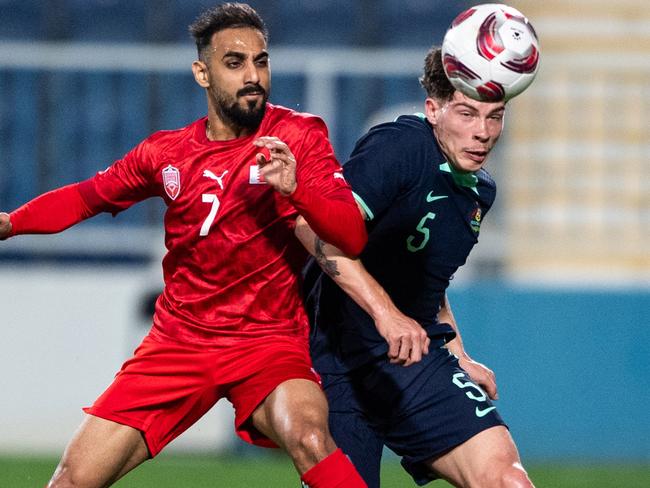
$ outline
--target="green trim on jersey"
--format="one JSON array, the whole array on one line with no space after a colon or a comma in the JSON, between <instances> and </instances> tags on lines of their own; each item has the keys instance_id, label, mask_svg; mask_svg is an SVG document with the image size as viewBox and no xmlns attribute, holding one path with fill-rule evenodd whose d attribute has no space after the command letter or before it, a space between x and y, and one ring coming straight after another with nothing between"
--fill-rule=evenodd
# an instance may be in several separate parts
<instances>
[{"instance_id":1,"label":"green trim on jersey","mask_svg":"<svg viewBox=\"0 0 650 488\"><path fill-rule=\"evenodd\" d=\"M469 188L477 194L479 193L476 187L478 181L478 177L473 173L463 173L455 169L447 162L445 162L439 166L440 170L451 174L454 180L457 185Z\"/></svg>"},{"instance_id":2,"label":"green trim on jersey","mask_svg":"<svg viewBox=\"0 0 650 488\"><path fill-rule=\"evenodd\" d=\"M359 195L354 192L352 192L353 196L359 205L362 207L366 214L366 221L370 221L374 219L374 214L365 202Z\"/></svg>"}]
</instances>

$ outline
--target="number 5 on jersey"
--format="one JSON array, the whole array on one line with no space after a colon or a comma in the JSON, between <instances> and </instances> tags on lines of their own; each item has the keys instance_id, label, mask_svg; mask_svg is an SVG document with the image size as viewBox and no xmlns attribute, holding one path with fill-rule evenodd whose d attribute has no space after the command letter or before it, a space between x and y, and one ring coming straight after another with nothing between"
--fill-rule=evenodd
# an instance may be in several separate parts
<instances>
[{"instance_id":1,"label":"number 5 on jersey","mask_svg":"<svg viewBox=\"0 0 650 488\"><path fill-rule=\"evenodd\" d=\"M211 203L211 208L207 217L203 223L200 230L200 236L207 236L210 230L211 226L215 219L220 205L220 202L216 194L202 194L202 203Z\"/></svg>"}]
</instances>

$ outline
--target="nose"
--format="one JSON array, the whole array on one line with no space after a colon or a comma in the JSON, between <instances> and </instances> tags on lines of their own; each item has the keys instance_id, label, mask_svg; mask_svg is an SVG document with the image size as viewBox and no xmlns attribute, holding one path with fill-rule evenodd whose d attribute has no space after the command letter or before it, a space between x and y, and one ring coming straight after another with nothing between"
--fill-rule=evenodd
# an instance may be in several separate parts
<instances>
[{"instance_id":1,"label":"nose","mask_svg":"<svg viewBox=\"0 0 650 488\"><path fill-rule=\"evenodd\" d=\"M477 140L481 142L486 142L490 139L487 120L479 118L477 121L473 136Z\"/></svg>"},{"instance_id":2,"label":"nose","mask_svg":"<svg viewBox=\"0 0 650 488\"><path fill-rule=\"evenodd\" d=\"M245 81L245 83L255 84L259 84L260 78L258 68L254 62L249 62L247 66Z\"/></svg>"}]
</instances>

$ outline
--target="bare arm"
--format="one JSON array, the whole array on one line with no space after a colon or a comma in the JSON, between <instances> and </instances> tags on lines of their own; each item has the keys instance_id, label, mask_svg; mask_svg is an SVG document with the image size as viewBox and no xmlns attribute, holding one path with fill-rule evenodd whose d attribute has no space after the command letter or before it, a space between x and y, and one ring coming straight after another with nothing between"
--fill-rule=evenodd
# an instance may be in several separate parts
<instances>
[{"instance_id":1,"label":"bare arm","mask_svg":"<svg viewBox=\"0 0 650 488\"><path fill-rule=\"evenodd\" d=\"M465 351L460 331L453 315L447 295L446 293L438 315L438 321L442 323L447 323L453 328L456 333L456 337L451 341L447 343L446 347L459 359L459 364L470 376L476 383L484 389L490 398L494 400L498 399L498 395L496 381L494 372L484 365L472 359Z\"/></svg>"},{"instance_id":2,"label":"bare arm","mask_svg":"<svg viewBox=\"0 0 650 488\"><path fill-rule=\"evenodd\" d=\"M387 342L389 347L388 356L391 362L408 366L421 360L423 354L428 354L429 340L424 329L417 322L401 313L394 304L383 288L367 271L359 259L348 257L335 247L322 241L313 231L302 217L298 217L295 233L304 246L316 259L323 270L372 318L379 333ZM366 215L361 208L362 215Z\"/></svg>"}]
</instances>

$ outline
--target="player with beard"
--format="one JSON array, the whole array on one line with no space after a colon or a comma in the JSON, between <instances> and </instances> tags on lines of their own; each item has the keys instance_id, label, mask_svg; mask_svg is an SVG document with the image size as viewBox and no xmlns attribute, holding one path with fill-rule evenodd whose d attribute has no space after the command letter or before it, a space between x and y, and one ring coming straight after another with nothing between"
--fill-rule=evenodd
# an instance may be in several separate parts
<instances>
[{"instance_id":1,"label":"player with beard","mask_svg":"<svg viewBox=\"0 0 650 488\"><path fill-rule=\"evenodd\" d=\"M245 441L262 446L280 446L288 452L304 483L311 487L366 487L348 458L336 446L327 428L327 403L311 364L308 348L308 325L300 290L300 272L307 254L293 234L297 217L302 215L323 239L356 256L367 241L364 224L328 140L327 129L321 119L267 103L270 90L270 70L266 26L249 5L227 3L203 13L190 28L198 49L198 60L191 65L196 82L206 90L208 115L179 130L156 132L106 169L90 179L43 194L9 214L0 213L0 239L28 233L56 233L101 212L117 213L144 199L158 196L166 202L165 237L167 252L163 262L165 288L156 303L152 329L106 390L86 411L88 415L66 449L48 487L106 487L135 467L155 455L202 416L221 398L227 398L235 406L235 430Z\"/></svg>"}]
</instances>

